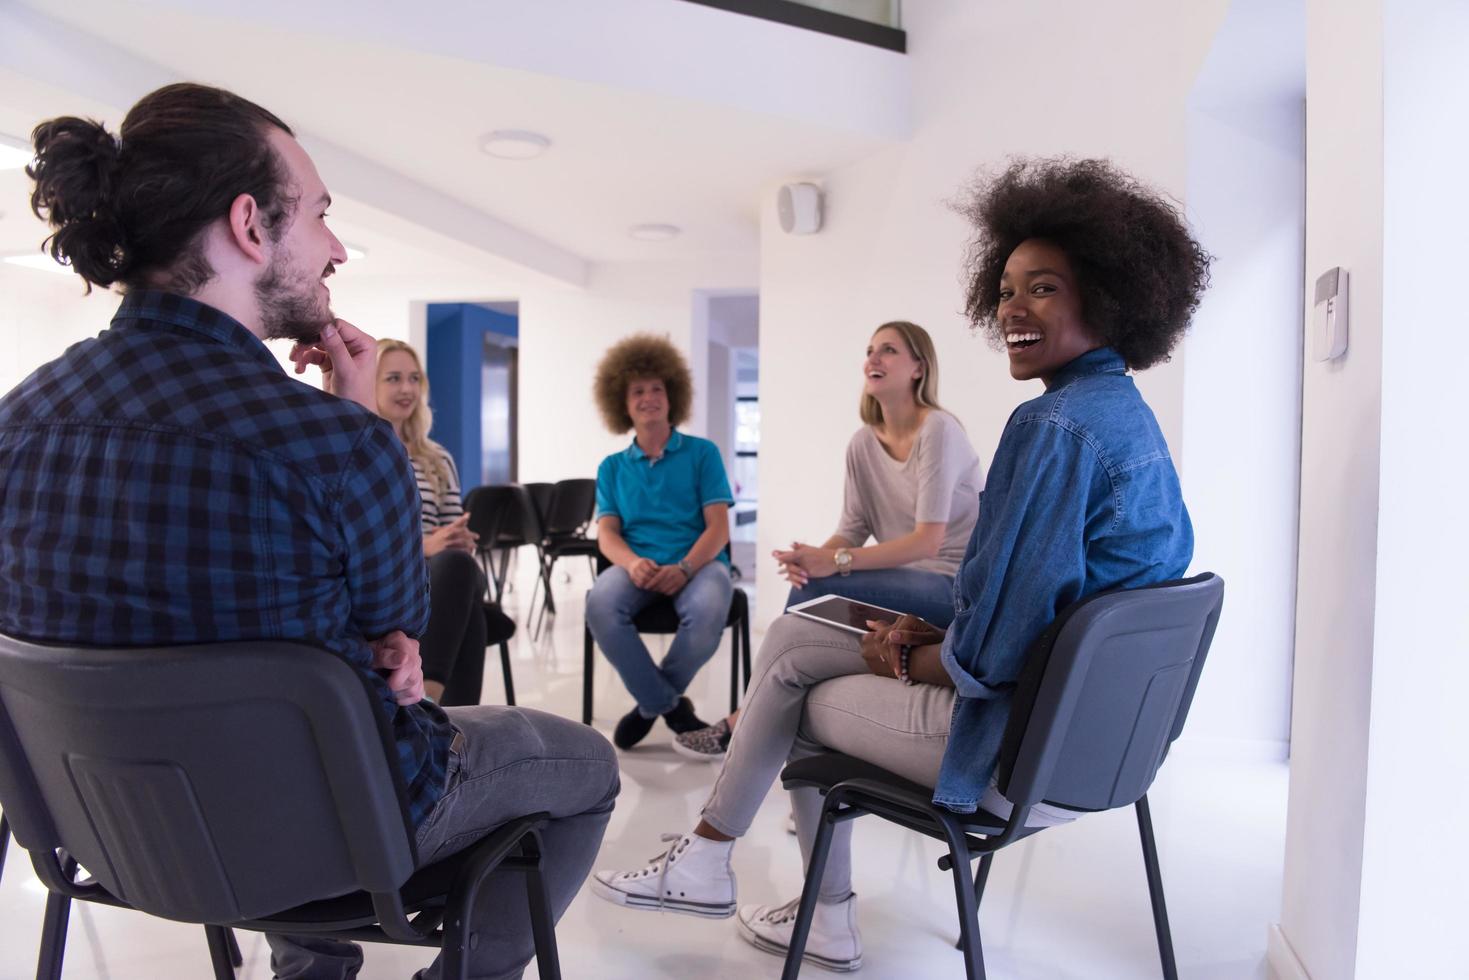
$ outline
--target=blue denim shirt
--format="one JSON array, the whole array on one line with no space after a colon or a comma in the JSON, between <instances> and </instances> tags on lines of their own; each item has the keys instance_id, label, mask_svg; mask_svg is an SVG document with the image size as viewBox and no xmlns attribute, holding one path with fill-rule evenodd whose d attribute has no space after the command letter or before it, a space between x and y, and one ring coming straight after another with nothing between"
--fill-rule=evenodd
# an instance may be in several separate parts
<instances>
[{"instance_id":1,"label":"blue denim shirt","mask_svg":"<svg viewBox=\"0 0 1469 980\"><path fill-rule=\"evenodd\" d=\"M1019 406L1007 421L981 499L979 517L955 581L956 616L943 643L942 660L957 689L950 734L933 801L958 812L973 812L993 776L1013 690L1029 644L1064 607L1087 595L1112 588L1141 586L1183 577L1192 557L1193 534L1169 451L1156 421L1115 350L1103 347L1077 358L1059 372L1042 395Z\"/></svg>"}]
</instances>

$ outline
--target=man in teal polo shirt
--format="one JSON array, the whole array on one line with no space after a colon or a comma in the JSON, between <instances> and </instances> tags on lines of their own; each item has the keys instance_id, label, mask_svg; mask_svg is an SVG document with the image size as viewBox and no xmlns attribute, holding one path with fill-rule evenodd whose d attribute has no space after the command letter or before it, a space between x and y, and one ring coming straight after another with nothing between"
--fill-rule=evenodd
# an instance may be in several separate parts
<instances>
[{"instance_id":1,"label":"man in teal polo shirt","mask_svg":"<svg viewBox=\"0 0 1469 980\"><path fill-rule=\"evenodd\" d=\"M587 600L586 619L591 633L636 701L636 707L619 721L612 740L620 749L629 749L646 736L660 715L675 733L706 727L683 692L718 648L727 618L733 589L725 548L729 540L728 510L733 500L720 452L712 442L675 430L688 416L693 391L689 370L681 354L665 338L637 334L612 346L599 365L595 388L599 409L609 429L616 433L635 432L630 446L603 459L596 476L599 550L613 565L599 576ZM661 663L655 663L631 621L644 607L670 597L680 617L680 626Z\"/></svg>"}]
</instances>

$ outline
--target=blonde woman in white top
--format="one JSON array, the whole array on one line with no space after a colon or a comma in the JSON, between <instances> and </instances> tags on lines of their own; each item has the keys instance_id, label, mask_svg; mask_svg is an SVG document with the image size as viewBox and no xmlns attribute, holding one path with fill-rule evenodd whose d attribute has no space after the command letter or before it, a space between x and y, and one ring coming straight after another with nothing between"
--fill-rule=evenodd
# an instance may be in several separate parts
<instances>
[{"instance_id":1,"label":"blonde woman in white top","mask_svg":"<svg viewBox=\"0 0 1469 980\"><path fill-rule=\"evenodd\" d=\"M774 551L782 574L793 584L787 606L831 593L916 615L943 629L953 619L953 579L977 518L983 477L980 463L960 423L938 405L938 374L935 347L925 329L902 320L880 326L871 339L862 366L864 380L859 412L864 423L847 447L843 510L836 532L818 547L796 541L790 549Z\"/></svg>"},{"instance_id":2,"label":"blonde woman in white top","mask_svg":"<svg viewBox=\"0 0 1469 980\"><path fill-rule=\"evenodd\" d=\"M838 595L914 615L939 628L947 628L954 616L953 581L977 518L983 475L980 463L960 423L938 404L938 372L934 344L924 328L904 320L882 324L870 339L862 366L864 380L859 412L863 424L847 445L843 510L836 532L818 547L797 541L788 550L774 551L781 573L792 584L786 607L820 596ZM712 762L722 758L739 712L710 726L675 736L675 750L688 757Z\"/></svg>"}]
</instances>

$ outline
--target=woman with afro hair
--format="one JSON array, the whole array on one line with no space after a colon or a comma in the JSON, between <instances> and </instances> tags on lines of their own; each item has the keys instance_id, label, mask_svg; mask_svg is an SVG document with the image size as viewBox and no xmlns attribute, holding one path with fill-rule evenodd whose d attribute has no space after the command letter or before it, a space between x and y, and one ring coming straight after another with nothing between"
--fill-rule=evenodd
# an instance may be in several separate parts
<instances>
[{"instance_id":1,"label":"woman with afro hair","mask_svg":"<svg viewBox=\"0 0 1469 980\"><path fill-rule=\"evenodd\" d=\"M597 369L594 390L602 419L613 434L635 433L628 447L605 458L599 466L596 487L599 550L612 565L599 575L587 599L586 622L596 642L617 671L636 704L614 729L614 744L626 751L646 736L659 716L676 734L706 727L683 692L718 648L728 616L733 586L725 547L729 540L728 508L734 503L720 453L714 443L676 430L688 417L692 399L691 373L679 351L665 338L642 334L627 337L607 351ZM646 605L671 597L681 623L664 659L655 664L632 620Z\"/></svg>"},{"instance_id":2,"label":"woman with afro hair","mask_svg":"<svg viewBox=\"0 0 1469 980\"><path fill-rule=\"evenodd\" d=\"M1164 360L1182 336L1206 286L1209 260L1171 204L1102 160L1019 162L979 186L965 212L977 229L969 263L968 316L1008 358L1012 378L1041 381L1045 389L1019 406L1007 420L990 468L976 524L955 580L955 619L944 631L905 616L859 638L789 614L771 625L724 765L697 827L644 870L596 873L592 889L602 898L630 908L660 908L710 917L738 916L739 935L762 950L785 955L797 905L737 907L730 855L785 762L832 750L855 756L934 789L933 803L965 814L980 808L1007 820L1012 809L992 782L1011 698L1029 644L1068 604L1105 589L1138 587L1182 577L1192 557L1193 535L1171 458L1157 422L1128 374ZM849 972L862 964L850 864L850 821L836 826L805 957L829 969ZM822 806L816 791L802 788L792 793L802 851L808 856ZM1027 816L1031 826L1063 822L1077 814L1041 804Z\"/></svg>"}]
</instances>

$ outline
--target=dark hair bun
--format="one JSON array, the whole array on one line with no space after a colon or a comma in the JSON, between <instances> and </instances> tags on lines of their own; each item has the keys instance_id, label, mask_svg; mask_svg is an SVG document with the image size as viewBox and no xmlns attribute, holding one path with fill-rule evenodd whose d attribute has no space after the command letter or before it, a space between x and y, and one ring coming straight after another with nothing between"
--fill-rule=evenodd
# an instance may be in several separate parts
<instances>
[{"instance_id":1,"label":"dark hair bun","mask_svg":"<svg viewBox=\"0 0 1469 980\"><path fill-rule=\"evenodd\" d=\"M69 265L91 284L108 286L126 274L127 251L123 228L114 211L113 192L120 166L121 148L116 138L97 122L74 117L62 117L41 124L31 133L36 159L25 171L36 182L31 201L33 211L56 231L42 245L58 261Z\"/></svg>"}]
</instances>

